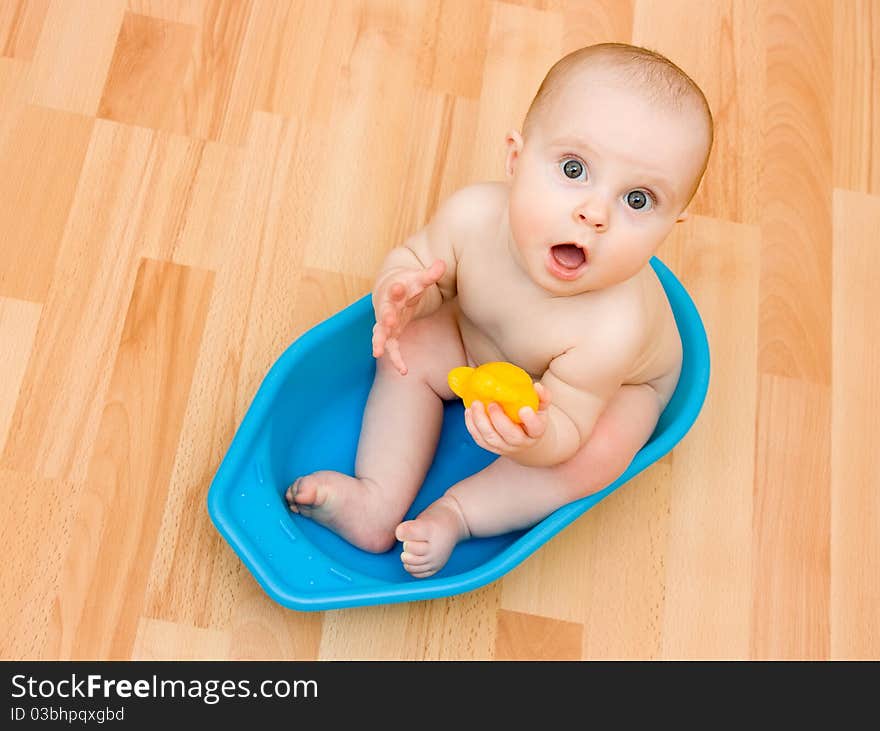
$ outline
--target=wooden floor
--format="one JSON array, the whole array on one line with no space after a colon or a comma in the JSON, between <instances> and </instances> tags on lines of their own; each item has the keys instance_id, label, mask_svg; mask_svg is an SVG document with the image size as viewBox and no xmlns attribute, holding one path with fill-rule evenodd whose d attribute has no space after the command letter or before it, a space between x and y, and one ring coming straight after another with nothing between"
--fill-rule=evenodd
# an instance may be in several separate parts
<instances>
[{"instance_id":1,"label":"wooden floor","mask_svg":"<svg viewBox=\"0 0 880 731\"><path fill-rule=\"evenodd\" d=\"M602 0L214 1L128 0L91 0L0 0L0 546L0 658L880 658L880 317L876 315L880 250L880 5L877 0ZM277 356L299 334L366 293L385 252L422 224L443 197L464 184L503 176L503 134L516 127L547 68L570 49L607 40L631 42L665 52L703 87L716 116L716 147L694 214L658 252L698 302L711 342L714 374L700 421L672 454L597 506L506 577L472 593L426 602L314 613L288 611L270 600L210 523L205 502L207 488L261 380Z\"/></svg>"}]
</instances>

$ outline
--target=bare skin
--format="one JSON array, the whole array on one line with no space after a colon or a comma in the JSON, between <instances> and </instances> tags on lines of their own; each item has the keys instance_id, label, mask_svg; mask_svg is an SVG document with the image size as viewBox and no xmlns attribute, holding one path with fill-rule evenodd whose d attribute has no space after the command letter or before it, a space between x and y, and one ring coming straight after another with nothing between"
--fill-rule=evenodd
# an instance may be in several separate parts
<instances>
[{"instance_id":1,"label":"bare skin","mask_svg":"<svg viewBox=\"0 0 880 731\"><path fill-rule=\"evenodd\" d=\"M687 219L685 196L700 166L700 151L683 112L659 114L637 95L603 78L587 79L596 111L579 108L584 95L560 96L555 114L542 121L526 142L516 131L508 135L507 181L463 188L443 203L428 226L388 255L374 287L376 377L365 409L354 477L324 470L297 479L285 494L291 510L319 522L366 551L383 552L402 542L401 561L414 578L428 577L443 567L458 541L531 526L563 505L604 488L621 474L650 436L676 386L681 366L681 344L668 300L647 261L675 223ZM514 362L532 374L541 400L537 411L521 410L522 425L514 424L496 404L474 403L465 413L466 426L478 445L500 456L488 468L456 484L412 521L401 521L421 485L433 457L441 427L444 401L455 398L446 380L451 368L499 360ZM663 193L648 202L648 186L632 169L663 171ZM588 151L571 146L574 131L590 142ZM571 253L575 245L584 252L582 262ZM652 125L637 123L651 112Z\"/></svg>"}]
</instances>

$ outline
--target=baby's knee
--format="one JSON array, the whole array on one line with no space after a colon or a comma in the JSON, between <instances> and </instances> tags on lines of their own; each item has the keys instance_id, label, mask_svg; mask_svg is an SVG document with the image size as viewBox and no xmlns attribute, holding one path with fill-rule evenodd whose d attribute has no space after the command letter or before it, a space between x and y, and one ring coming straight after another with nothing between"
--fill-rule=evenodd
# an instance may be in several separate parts
<instances>
[{"instance_id":1,"label":"baby's knee","mask_svg":"<svg viewBox=\"0 0 880 731\"><path fill-rule=\"evenodd\" d=\"M557 467L561 480L571 501L596 493L612 483L623 474L633 459L634 454L624 439L615 439L613 432L607 430L593 434L590 438L570 460Z\"/></svg>"},{"instance_id":2,"label":"baby's knee","mask_svg":"<svg viewBox=\"0 0 880 731\"><path fill-rule=\"evenodd\" d=\"M420 318L409 323L398 338L398 347L409 372L417 371L423 367L427 361L432 338L430 318ZM386 346L386 350L382 357L378 359L377 367L397 373L397 367L393 364Z\"/></svg>"},{"instance_id":3,"label":"baby's knee","mask_svg":"<svg viewBox=\"0 0 880 731\"><path fill-rule=\"evenodd\" d=\"M454 396L448 386L447 377L449 370L466 362L463 346L454 320L444 309L427 317L417 319L409 323L398 340L400 353L407 369L406 379L410 381L424 381L443 398L450 398ZM401 378L387 351L377 362L377 371L392 378Z\"/></svg>"}]
</instances>

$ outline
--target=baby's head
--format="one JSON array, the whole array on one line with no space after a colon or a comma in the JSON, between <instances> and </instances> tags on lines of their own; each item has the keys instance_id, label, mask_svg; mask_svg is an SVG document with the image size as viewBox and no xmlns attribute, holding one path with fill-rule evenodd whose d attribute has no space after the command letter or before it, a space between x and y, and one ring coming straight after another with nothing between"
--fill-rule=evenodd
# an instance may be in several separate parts
<instances>
[{"instance_id":1,"label":"baby's head","mask_svg":"<svg viewBox=\"0 0 880 731\"><path fill-rule=\"evenodd\" d=\"M636 275L645 265L676 222L687 219L687 209L705 171L713 138L712 116L702 91L685 73L666 58L648 50L622 44L602 44L581 49L561 59L550 69L527 113L522 133L512 132L507 137L507 173L511 181L510 207L511 250L519 265L542 287L555 295L569 295L606 288Z\"/></svg>"}]
</instances>

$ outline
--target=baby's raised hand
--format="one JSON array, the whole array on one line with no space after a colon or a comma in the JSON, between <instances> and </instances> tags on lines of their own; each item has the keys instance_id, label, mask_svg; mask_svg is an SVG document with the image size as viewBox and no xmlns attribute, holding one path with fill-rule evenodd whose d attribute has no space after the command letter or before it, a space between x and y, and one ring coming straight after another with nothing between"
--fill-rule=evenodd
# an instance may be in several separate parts
<instances>
[{"instance_id":1,"label":"baby's raised hand","mask_svg":"<svg viewBox=\"0 0 880 731\"><path fill-rule=\"evenodd\" d=\"M535 388L539 398L539 404L537 413L529 407L520 408L519 415L523 422L520 426L509 418L499 404L491 403L487 406L479 401L473 401L469 408L465 410L465 420L468 431L479 446L488 451L504 456L515 454L534 445L546 431L550 401L549 391L540 383L536 381Z\"/></svg>"},{"instance_id":2,"label":"baby's raised hand","mask_svg":"<svg viewBox=\"0 0 880 731\"><path fill-rule=\"evenodd\" d=\"M402 375L406 375L407 369L400 353L399 337L416 312L418 304L424 292L441 278L446 269L445 261L438 259L427 269L399 269L390 273L381 281L374 294L373 301L376 320L372 341L374 358L380 358L387 350L392 362L398 369Z\"/></svg>"}]
</instances>

